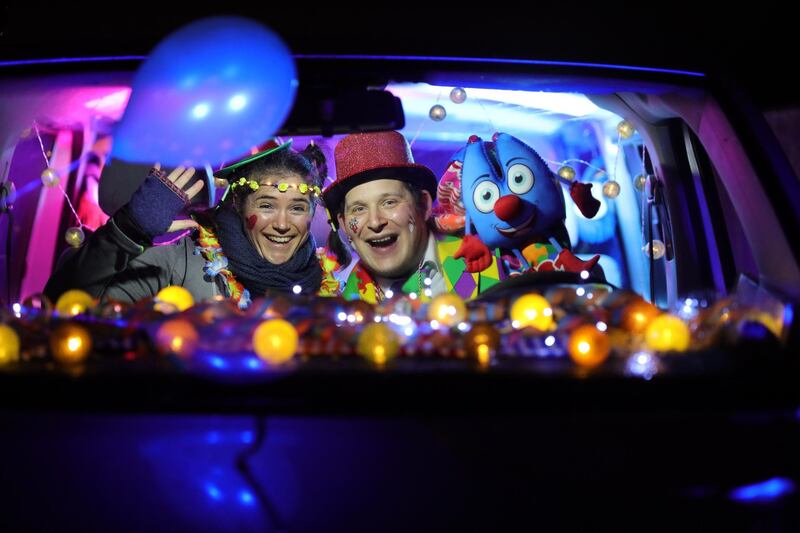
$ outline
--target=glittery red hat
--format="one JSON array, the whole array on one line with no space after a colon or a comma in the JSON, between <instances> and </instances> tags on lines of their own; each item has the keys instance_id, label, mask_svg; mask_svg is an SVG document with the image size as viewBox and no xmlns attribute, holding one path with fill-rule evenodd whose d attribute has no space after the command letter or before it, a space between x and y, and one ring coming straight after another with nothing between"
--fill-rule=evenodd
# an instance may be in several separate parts
<instances>
[{"instance_id":1,"label":"glittery red hat","mask_svg":"<svg viewBox=\"0 0 800 533\"><path fill-rule=\"evenodd\" d=\"M414 185L429 192L434 199L436 195L437 181L433 171L423 165L415 163L408 143L403 135L395 131L352 134L342 139L335 148L334 155L336 170L336 180L325 188L322 193L324 202L332 212L336 212L349 191L356 186L378 179L397 179Z\"/></svg>"}]
</instances>

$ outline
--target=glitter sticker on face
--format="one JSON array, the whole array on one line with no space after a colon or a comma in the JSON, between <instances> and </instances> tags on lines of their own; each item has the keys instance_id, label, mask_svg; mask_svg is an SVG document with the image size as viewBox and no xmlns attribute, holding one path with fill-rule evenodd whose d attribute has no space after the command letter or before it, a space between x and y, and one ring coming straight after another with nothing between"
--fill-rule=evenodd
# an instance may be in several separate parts
<instances>
[{"instance_id":1,"label":"glitter sticker on face","mask_svg":"<svg viewBox=\"0 0 800 533\"><path fill-rule=\"evenodd\" d=\"M358 223L358 219L356 217L352 217L349 221L348 226L352 233L357 234L359 229Z\"/></svg>"}]
</instances>

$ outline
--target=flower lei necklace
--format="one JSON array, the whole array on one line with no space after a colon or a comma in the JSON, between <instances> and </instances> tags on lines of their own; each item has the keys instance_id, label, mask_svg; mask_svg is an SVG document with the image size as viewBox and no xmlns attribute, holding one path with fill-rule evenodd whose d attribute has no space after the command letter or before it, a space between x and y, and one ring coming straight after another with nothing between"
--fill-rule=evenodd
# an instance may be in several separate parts
<instances>
[{"instance_id":1,"label":"flower lei necklace","mask_svg":"<svg viewBox=\"0 0 800 533\"><path fill-rule=\"evenodd\" d=\"M217 236L210 228L199 225L198 245L194 251L195 255L201 255L207 260L203 270L206 275L212 277L221 276L224 281L229 297L237 304L240 309L246 309L252 302L249 291L237 280L232 272L228 267L228 260L223 251ZM317 295L327 297L338 296L340 292L340 281L335 277L334 273L340 270L340 265L333 256L329 254L325 248L317 248L316 252L317 258L320 263L323 273L320 289Z\"/></svg>"}]
</instances>

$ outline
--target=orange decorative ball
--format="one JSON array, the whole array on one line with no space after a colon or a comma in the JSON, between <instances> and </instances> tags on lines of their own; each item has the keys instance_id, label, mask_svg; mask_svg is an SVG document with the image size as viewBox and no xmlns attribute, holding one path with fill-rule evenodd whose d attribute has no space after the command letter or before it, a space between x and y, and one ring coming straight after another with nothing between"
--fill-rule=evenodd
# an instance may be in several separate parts
<instances>
[{"instance_id":1,"label":"orange decorative ball","mask_svg":"<svg viewBox=\"0 0 800 533\"><path fill-rule=\"evenodd\" d=\"M571 335L568 342L568 352L573 361L580 366L589 368L597 366L604 362L608 357L610 352L611 344L609 337L605 333L598 330L596 326L592 325L583 325L574 330Z\"/></svg>"},{"instance_id":2,"label":"orange decorative ball","mask_svg":"<svg viewBox=\"0 0 800 533\"><path fill-rule=\"evenodd\" d=\"M624 306L622 314L622 324L624 328L633 333L643 333L647 328L651 321L661 314L660 310L652 304L642 299L638 299Z\"/></svg>"}]
</instances>

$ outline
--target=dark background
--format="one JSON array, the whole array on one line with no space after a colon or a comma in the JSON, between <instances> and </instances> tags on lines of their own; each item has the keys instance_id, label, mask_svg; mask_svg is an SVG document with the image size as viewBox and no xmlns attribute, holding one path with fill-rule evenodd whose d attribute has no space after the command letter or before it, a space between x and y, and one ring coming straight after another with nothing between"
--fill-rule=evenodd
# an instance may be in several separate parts
<instances>
[{"instance_id":1,"label":"dark background","mask_svg":"<svg viewBox=\"0 0 800 533\"><path fill-rule=\"evenodd\" d=\"M294 53L395 54L517 58L595 62L699 71L724 77L745 90L765 110L798 106L800 94L794 83L800 21L777 3L760 1L739 7L733 1L710 8L697 1L592 2L582 3L557 0L553 2L527 1L514 8L511 2L486 2L477 7L467 7L465 2L415 4L376 2L359 5L329 2L320 7L305 3L268 2L246 5L227 2L215 7L179 7L144 2L112 2L90 5L68 2L52 7L34 1L18 5L4 4L0 10L0 60L107 55L145 55L162 37L191 20L211 15L234 14L256 18L279 32Z\"/></svg>"}]
</instances>

